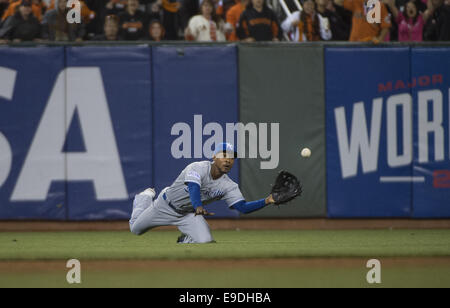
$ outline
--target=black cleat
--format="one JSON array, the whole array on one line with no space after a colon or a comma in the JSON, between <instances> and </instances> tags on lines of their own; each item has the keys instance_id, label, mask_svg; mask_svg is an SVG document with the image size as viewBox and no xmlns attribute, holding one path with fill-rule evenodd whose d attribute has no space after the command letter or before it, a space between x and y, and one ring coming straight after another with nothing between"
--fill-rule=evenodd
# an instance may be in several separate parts
<instances>
[{"instance_id":1,"label":"black cleat","mask_svg":"<svg viewBox=\"0 0 450 308\"><path fill-rule=\"evenodd\" d=\"M187 236L186 234L182 234L178 237L177 242L178 243L184 243L184 239L185 240Z\"/></svg>"}]
</instances>

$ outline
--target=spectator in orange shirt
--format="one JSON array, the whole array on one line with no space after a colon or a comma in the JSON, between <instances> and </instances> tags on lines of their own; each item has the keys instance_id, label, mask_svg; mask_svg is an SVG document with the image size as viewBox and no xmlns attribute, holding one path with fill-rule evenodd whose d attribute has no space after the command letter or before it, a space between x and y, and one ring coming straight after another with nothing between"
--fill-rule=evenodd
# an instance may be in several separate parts
<instances>
[{"instance_id":1,"label":"spectator in orange shirt","mask_svg":"<svg viewBox=\"0 0 450 308\"><path fill-rule=\"evenodd\" d=\"M43 17L46 11L49 11L55 8L55 0L48 1L49 5L47 6L44 0L32 0L32 11L34 16L41 22ZM95 12L91 11L88 7L83 0L80 0L81 13L82 17L84 23L87 23L95 17ZM8 8L4 13L2 20L4 20L8 17L13 15L16 11L20 3L20 0L10 0L10 4Z\"/></svg>"},{"instance_id":2,"label":"spectator in orange shirt","mask_svg":"<svg viewBox=\"0 0 450 308\"><path fill-rule=\"evenodd\" d=\"M1 18L8 8L9 6L9 0L0 0L0 16ZM0 27L1 25L1 19L0 21Z\"/></svg>"},{"instance_id":3,"label":"spectator in orange shirt","mask_svg":"<svg viewBox=\"0 0 450 308\"><path fill-rule=\"evenodd\" d=\"M32 4L31 0L21 0L18 7L17 11L13 16L9 17L3 26L0 30L0 38L4 39L7 41L19 42L26 41L39 41L41 33L41 26L39 22L32 12Z\"/></svg>"},{"instance_id":4,"label":"spectator in orange shirt","mask_svg":"<svg viewBox=\"0 0 450 308\"><path fill-rule=\"evenodd\" d=\"M84 1L80 0L81 14L81 15L83 22L88 23L95 18L96 14L95 12L90 9L89 8Z\"/></svg>"},{"instance_id":5,"label":"spectator in orange shirt","mask_svg":"<svg viewBox=\"0 0 450 308\"><path fill-rule=\"evenodd\" d=\"M240 3L240 0L221 0L222 3L221 8L222 6L223 16L223 20L226 20L226 16L228 12L231 8L232 7L237 4Z\"/></svg>"},{"instance_id":6,"label":"spectator in orange shirt","mask_svg":"<svg viewBox=\"0 0 450 308\"><path fill-rule=\"evenodd\" d=\"M227 25L228 27L232 26L232 31L227 38L228 38L229 41L238 41L238 38L236 33L236 29L239 23L239 20L241 15L249 4L250 0L241 0L241 1L230 8L226 15L226 19Z\"/></svg>"},{"instance_id":7,"label":"spectator in orange shirt","mask_svg":"<svg viewBox=\"0 0 450 308\"><path fill-rule=\"evenodd\" d=\"M40 21L42 20L42 14L45 8L45 5L42 0L32 0L32 12L35 17ZM4 21L9 17L14 15L17 11L20 5L21 1L19 0L9 0L10 3L8 7L3 14L2 19L2 21Z\"/></svg>"},{"instance_id":8,"label":"spectator in orange shirt","mask_svg":"<svg viewBox=\"0 0 450 308\"><path fill-rule=\"evenodd\" d=\"M388 33L391 26L391 20L385 5L380 0L381 12L380 24L374 23L372 24L367 21L367 12L372 9L367 7L367 0L334 0L336 5L342 6L346 9L352 11L353 15L352 22L352 27L350 37L350 41L372 42L377 43L384 41L385 38Z\"/></svg>"}]
</instances>

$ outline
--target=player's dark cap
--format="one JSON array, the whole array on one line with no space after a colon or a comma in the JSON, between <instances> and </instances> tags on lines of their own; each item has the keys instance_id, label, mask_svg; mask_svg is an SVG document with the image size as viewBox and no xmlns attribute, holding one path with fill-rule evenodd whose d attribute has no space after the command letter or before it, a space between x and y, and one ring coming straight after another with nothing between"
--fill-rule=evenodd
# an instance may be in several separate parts
<instances>
[{"instance_id":1,"label":"player's dark cap","mask_svg":"<svg viewBox=\"0 0 450 308\"><path fill-rule=\"evenodd\" d=\"M226 152L230 153L234 153L233 154L236 159L238 155L237 152L237 151L234 145L230 143L219 143L218 145L217 143L214 153L214 155L218 155L216 154Z\"/></svg>"},{"instance_id":2,"label":"player's dark cap","mask_svg":"<svg viewBox=\"0 0 450 308\"><path fill-rule=\"evenodd\" d=\"M30 0L22 0L20 4L20 6L26 6L31 7L32 5L32 1Z\"/></svg>"}]
</instances>

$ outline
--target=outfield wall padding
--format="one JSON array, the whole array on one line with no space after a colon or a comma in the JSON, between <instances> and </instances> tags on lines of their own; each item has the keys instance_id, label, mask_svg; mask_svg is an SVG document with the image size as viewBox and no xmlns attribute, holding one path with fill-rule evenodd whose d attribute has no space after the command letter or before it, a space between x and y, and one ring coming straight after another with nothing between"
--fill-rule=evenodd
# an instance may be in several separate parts
<instances>
[{"instance_id":1,"label":"outfield wall padding","mask_svg":"<svg viewBox=\"0 0 450 308\"><path fill-rule=\"evenodd\" d=\"M153 168L152 163L154 152L152 146L152 107L151 103L152 93L150 48L146 46L136 47L72 47L66 49L66 121L69 128L66 138L68 147L66 160L68 181L67 186L68 220L128 219L131 213L132 201L135 195L153 184L152 179ZM88 180L77 180L77 174L84 168L96 169L95 174L98 178L98 183ZM72 113L71 106L77 103L77 109ZM76 157L87 153L88 158ZM83 171L80 176L91 174Z\"/></svg>"},{"instance_id":2,"label":"outfield wall padding","mask_svg":"<svg viewBox=\"0 0 450 308\"><path fill-rule=\"evenodd\" d=\"M65 183L61 181L54 181L50 186L37 184L43 183L43 174L53 173L62 180L66 177L64 160L47 159L42 155L35 156L29 169L33 175L23 174L26 159L29 155L29 151L36 132L41 122L41 116L46 108L48 99L58 77L65 66L64 51L63 47L53 48L39 47L35 48L0 48L0 219L45 219L64 220L67 214L66 191ZM64 109L54 110L53 116L48 118L46 133L64 131ZM56 91L53 97L63 106L65 102L64 91ZM45 152L45 143L41 151ZM50 133L47 138L53 137ZM39 151L38 146L34 148Z\"/></svg>"},{"instance_id":3,"label":"outfield wall padding","mask_svg":"<svg viewBox=\"0 0 450 308\"><path fill-rule=\"evenodd\" d=\"M290 47L261 47L240 45L239 50L240 94L240 121L245 124L250 123L279 123L279 165L274 169L261 170L261 161L268 161L259 155L257 159L246 159L241 161L241 187L246 198L252 200L265 197L269 194L273 181L280 170L287 170L297 175L302 181L304 188L304 192L301 198L297 199L287 206L266 208L249 216L256 217L317 217L326 215L325 156L325 122L323 47L303 47L298 45ZM313 155L307 159L301 157L300 152L305 146L312 150Z\"/></svg>"},{"instance_id":4,"label":"outfield wall padding","mask_svg":"<svg viewBox=\"0 0 450 308\"><path fill-rule=\"evenodd\" d=\"M195 45L187 44L116 46L79 46L20 48L0 47L0 220L126 220L130 217L134 195L154 185L158 191L171 183L187 164L194 161L211 159L213 143L232 140L246 156L238 161L229 176L240 184L245 198L249 201L267 197L278 171L285 169L295 174L303 181L304 194L284 208L270 207L245 217L299 217L362 218L366 217L437 218L450 217L450 47L405 45L357 46L353 45L270 44L221 44ZM218 218L239 217L237 211L228 209L223 202L207 206ZM307 159L300 156L301 148L312 149L312 156ZM255 137L242 148L237 140L249 140ZM244 130L235 135L237 126ZM227 136L229 126L233 135Z\"/></svg>"},{"instance_id":5,"label":"outfield wall padding","mask_svg":"<svg viewBox=\"0 0 450 308\"><path fill-rule=\"evenodd\" d=\"M226 123L234 123L238 121L238 106L237 51L235 45L216 47L153 47L152 52L153 63L152 72L154 87L153 103L154 113L153 133L154 137L154 179L157 191L171 185L183 169L189 164L196 161L212 159L212 148L207 149L203 147L214 136L220 138L220 142L225 142L225 131ZM237 211L228 209L224 202L217 202L208 206L208 209L219 217L237 217ZM231 179L239 182L239 164L237 163L230 174ZM174 147L177 139L182 138L183 134L190 142L190 149L187 149L188 143ZM173 131L177 127L190 129L181 131L177 129ZM184 157L179 157L182 151ZM208 127L214 128L211 132Z\"/></svg>"},{"instance_id":6,"label":"outfield wall padding","mask_svg":"<svg viewBox=\"0 0 450 308\"><path fill-rule=\"evenodd\" d=\"M450 217L450 134L449 130L450 48L391 47L367 48L330 48L325 52L326 76L327 135L327 160L328 216L333 218L390 217L436 218Z\"/></svg>"},{"instance_id":7,"label":"outfield wall padding","mask_svg":"<svg viewBox=\"0 0 450 308\"><path fill-rule=\"evenodd\" d=\"M382 178L397 176L408 177L412 176L412 167L410 163L402 164L400 161L398 168L390 168L395 159L388 160L388 153L405 153L402 140L388 139L387 128L397 137L402 135L404 120L400 117L406 110L403 105L387 110L387 100L391 97L410 93L410 89L394 90L385 90L385 85L396 80L408 81L410 76L410 48L327 48L325 53L326 73L327 137L327 157L328 217L407 217L411 216L412 186L410 182L385 183ZM388 112L392 117L388 121Z\"/></svg>"},{"instance_id":8,"label":"outfield wall padding","mask_svg":"<svg viewBox=\"0 0 450 308\"><path fill-rule=\"evenodd\" d=\"M414 149L413 176L424 177L426 181L414 183L413 190L413 201L412 205L414 218L431 218L450 217L450 48L412 48L411 55L411 76L416 79L418 86L412 89L412 98L418 103L419 95L426 95L428 100L424 108L414 107L414 124L419 123L419 119L430 120L436 120L436 129L426 134L428 140L419 138L419 130L414 128ZM424 114L425 109L428 113Z\"/></svg>"}]
</instances>

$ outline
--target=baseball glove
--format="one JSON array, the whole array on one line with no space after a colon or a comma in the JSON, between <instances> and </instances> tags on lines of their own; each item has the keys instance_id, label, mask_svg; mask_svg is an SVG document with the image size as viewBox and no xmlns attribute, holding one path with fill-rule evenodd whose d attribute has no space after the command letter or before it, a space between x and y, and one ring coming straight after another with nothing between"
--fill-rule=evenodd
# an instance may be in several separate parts
<instances>
[{"instance_id":1,"label":"baseball glove","mask_svg":"<svg viewBox=\"0 0 450 308\"><path fill-rule=\"evenodd\" d=\"M271 193L276 205L284 204L292 200L301 195L302 191L302 186L299 180L292 174L286 171L281 171L277 177L271 191Z\"/></svg>"}]
</instances>

